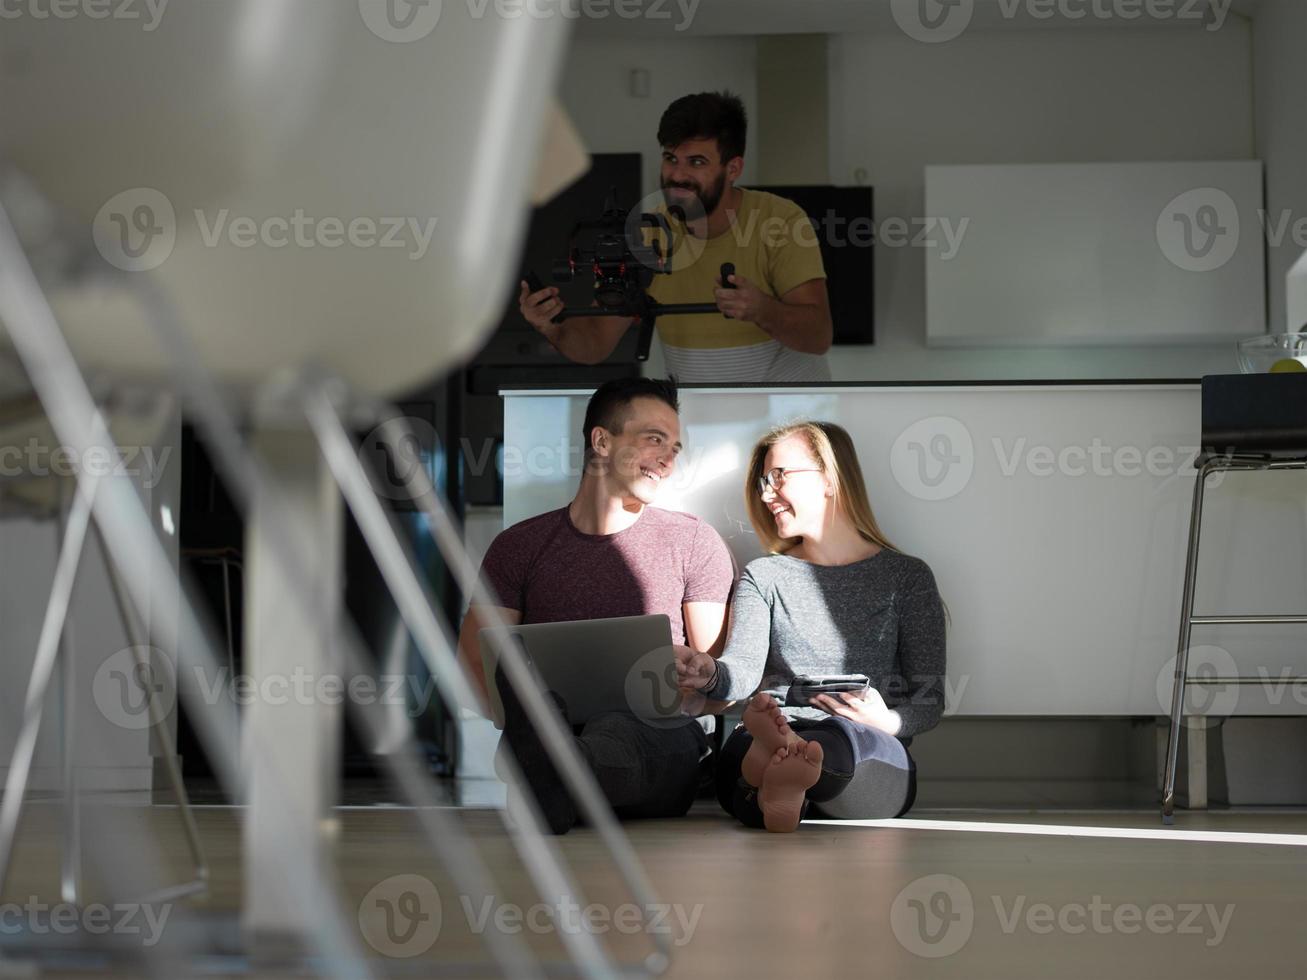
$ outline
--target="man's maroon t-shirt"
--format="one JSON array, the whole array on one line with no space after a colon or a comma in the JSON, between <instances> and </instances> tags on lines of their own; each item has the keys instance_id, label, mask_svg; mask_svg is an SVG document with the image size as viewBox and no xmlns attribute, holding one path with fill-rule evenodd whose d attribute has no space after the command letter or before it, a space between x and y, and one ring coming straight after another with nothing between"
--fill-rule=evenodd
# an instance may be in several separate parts
<instances>
[{"instance_id":1,"label":"man's maroon t-shirt","mask_svg":"<svg viewBox=\"0 0 1307 980\"><path fill-rule=\"evenodd\" d=\"M718 532L703 520L687 514L646 507L634 525L613 535L591 535L578 531L565 508L522 521L498 535L487 552L481 569L503 607L521 611L523 624L658 614L669 616L674 643L686 643L682 609L683 602L728 602L734 582L734 561Z\"/></svg>"}]
</instances>

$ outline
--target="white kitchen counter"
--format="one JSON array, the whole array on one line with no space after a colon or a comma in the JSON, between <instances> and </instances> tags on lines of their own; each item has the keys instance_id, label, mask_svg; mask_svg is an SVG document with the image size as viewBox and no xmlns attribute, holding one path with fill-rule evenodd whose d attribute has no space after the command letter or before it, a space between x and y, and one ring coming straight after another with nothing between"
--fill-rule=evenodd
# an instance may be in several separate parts
<instances>
[{"instance_id":1,"label":"white kitchen counter","mask_svg":"<svg viewBox=\"0 0 1307 980\"><path fill-rule=\"evenodd\" d=\"M684 389L681 397L684 451L676 477L664 487L659 505L699 513L720 531L741 564L761 554L743 506L743 470L755 439L771 424L804 416L840 422L856 440L876 516L892 542L931 563L951 616L948 677L949 714L969 716L1155 716L1169 712L1184 554L1200 426L1199 386L1195 383L1115 383L993 384ZM1207 614L1302 612L1307 602L1307 473L1277 473L1214 478L1209 491L1197 609ZM581 426L589 391L505 391L505 525L569 501L579 477ZM1196 630L1193 673L1267 672L1268 683L1240 688L1217 700L1222 713L1307 714L1307 692L1278 682L1307 672L1307 644L1301 627Z\"/></svg>"}]
</instances>

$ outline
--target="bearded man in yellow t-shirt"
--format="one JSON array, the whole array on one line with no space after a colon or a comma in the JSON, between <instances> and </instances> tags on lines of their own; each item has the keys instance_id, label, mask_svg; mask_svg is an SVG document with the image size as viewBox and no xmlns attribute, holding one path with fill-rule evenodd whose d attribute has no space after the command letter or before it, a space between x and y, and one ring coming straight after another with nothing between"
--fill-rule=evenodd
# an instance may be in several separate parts
<instances>
[{"instance_id":1,"label":"bearded man in yellow t-shirt","mask_svg":"<svg viewBox=\"0 0 1307 980\"><path fill-rule=\"evenodd\" d=\"M669 217L671 273L656 275L648 292L660 304L716 302L717 313L661 316L657 322L669 373L685 383L744 382L819 382L831 380L825 354L832 344L833 333L824 267L815 231L805 213L795 203L769 193L735 186L742 172L748 119L740 98L726 92L689 95L672 102L661 118L657 138L662 147L661 186L664 204L658 210ZM533 292L523 281L519 298L521 315L567 358L585 364L606 360L635 319L623 316L574 318L557 325L551 321L565 306L556 286ZM735 265L729 289L718 277L723 262Z\"/></svg>"}]
</instances>

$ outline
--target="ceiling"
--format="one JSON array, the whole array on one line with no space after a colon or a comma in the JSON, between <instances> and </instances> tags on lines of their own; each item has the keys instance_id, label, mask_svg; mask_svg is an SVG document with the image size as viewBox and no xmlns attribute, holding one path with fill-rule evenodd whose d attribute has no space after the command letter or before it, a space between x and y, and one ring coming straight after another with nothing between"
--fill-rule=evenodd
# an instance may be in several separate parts
<instances>
[{"instance_id":1,"label":"ceiling","mask_svg":"<svg viewBox=\"0 0 1307 980\"><path fill-rule=\"evenodd\" d=\"M895 15L912 16L921 0L563 0L563 9L593 10L594 15L578 18L577 37L664 38L702 36L820 33L825 34L902 32ZM1203 29L1202 12L1213 9L1224 12L1223 21L1239 15L1251 19L1262 0L949 0L954 4L968 5L971 16L966 29L986 31L1105 28L1138 29L1143 27ZM1158 10L1172 12L1167 17L1102 16L1101 12L1145 11L1155 4ZM1039 16L1044 10L1082 12L1086 15L1076 20L1059 14ZM945 15L939 0L925 0L939 16ZM639 8L641 16L619 16L621 10ZM960 6L952 16L962 17L966 11Z\"/></svg>"}]
</instances>

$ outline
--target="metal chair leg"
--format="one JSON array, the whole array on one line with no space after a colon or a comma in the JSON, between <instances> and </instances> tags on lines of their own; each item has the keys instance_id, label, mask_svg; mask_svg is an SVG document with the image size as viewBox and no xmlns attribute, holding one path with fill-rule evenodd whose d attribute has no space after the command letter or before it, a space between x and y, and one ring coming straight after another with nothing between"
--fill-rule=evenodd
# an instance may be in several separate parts
<instances>
[{"instance_id":1,"label":"metal chair leg","mask_svg":"<svg viewBox=\"0 0 1307 980\"><path fill-rule=\"evenodd\" d=\"M224 593L225 621L228 639L228 664L231 675L235 677L236 669L235 646L233 620L233 609L230 582L230 574L231 560L224 558L222 564Z\"/></svg>"},{"instance_id":2,"label":"metal chair leg","mask_svg":"<svg viewBox=\"0 0 1307 980\"><path fill-rule=\"evenodd\" d=\"M473 838L445 808L450 805L431 780L410 728L397 751L380 757L414 811L429 848L446 866L462 895L488 897L500 894ZM238 506L245 514L251 513L254 500L275 501L283 511L287 504L242 441L215 388L181 337L167 336L176 343L176 363L184 384L192 396L195 418L216 459L225 470ZM489 929L482 939L503 975L535 980L545 975L533 950L517 934ZM271 520L266 531L276 546L270 549L272 573L284 577L295 601L308 602L300 585L309 575L302 558L280 530L282 524ZM341 645L348 677L367 675L371 669L364 644L348 617L341 620ZM386 729L379 704L365 705L347 698L354 719L360 726L366 745L383 745ZM561 868L564 862L550 839L542 839L535 860ZM530 822L538 828L542 819L537 813ZM554 888L549 894L566 894L571 890Z\"/></svg>"},{"instance_id":3,"label":"metal chair leg","mask_svg":"<svg viewBox=\"0 0 1307 980\"><path fill-rule=\"evenodd\" d=\"M404 618L436 679L456 704L476 704L476 698L454 652L455 641L443 629L433 597L418 574L414 560L376 496L372 479L362 465L327 385L315 385L305 394L304 411L322 452ZM520 838L528 842L518 850L542 894L570 899L578 893L563 867L556 849L543 837L533 810L521 810ZM574 747L564 743L561 749L549 742L550 733L562 740L561 725L537 688L521 694L529 712L533 710L531 695L539 700L540 727L545 733L547 750L565 772L572 762L580 779L591 781L583 788L582 805L595 798L607 814L596 811L599 823L606 818L616 829L615 819L593 783L594 776L584 768ZM618 972L594 935L567 930L559 937L583 975L594 978L610 976ZM614 854L620 871L626 871L624 854ZM659 948L659 962L666 964L666 954ZM664 937L656 936L654 942L661 946ZM550 724L561 731L551 733Z\"/></svg>"},{"instance_id":4,"label":"metal chair leg","mask_svg":"<svg viewBox=\"0 0 1307 980\"><path fill-rule=\"evenodd\" d=\"M1188 675L1188 661L1193 622L1193 611L1206 480L1209 474L1223 468L1218 461L1209 460L1200 467L1197 476L1193 496L1177 650L1162 802L1162 821L1168 825L1173 824L1174 802L1180 736Z\"/></svg>"},{"instance_id":5,"label":"metal chair leg","mask_svg":"<svg viewBox=\"0 0 1307 980\"><path fill-rule=\"evenodd\" d=\"M79 905L81 886L81 851L80 800L76 762L76 665L73 654L73 624L66 617L59 639L58 655L60 668L60 750L62 797L61 900L72 905ZM61 485L56 519L57 539L61 548L66 531L72 495Z\"/></svg>"},{"instance_id":6,"label":"metal chair leg","mask_svg":"<svg viewBox=\"0 0 1307 980\"><path fill-rule=\"evenodd\" d=\"M20 243L4 208L0 205L0 317L60 441L84 455L93 450L113 457L114 443ZM207 631L188 600L173 608L166 603L150 606L151 572L172 567L157 539L147 511L132 485L115 479L101 487L92 507L105 538L120 561L124 588L134 608L157 618L161 631L178 630L179 652L202 669L214 670L217 660ZM311 935L319 969L333 976L371 977L346 918L315 869L288 867L284 871L296 885L296 898L315 909L320 925ZM245 789L237 761L228 750L235 724L234 708L213 707L190 691L194 709L193 718L225 786L241 799ZM6 834L0 818L0 855L7 864L13 828ZM95 477L81 471L77 478L83 493L96 486ZM47 652L46 684L54 662L54 650ZM16 828L17 813L9 816ZM162 330L165 340L176 338Z\"/></svg>"},{"instance_id":7,"label":"metal chair leg","mask_svg":"<svg viewBox=\"0 0 1307 980\"><path fill-rule=\"evenodd\" d=\"M61 897L64 902L75 906L80 903L81 881L81 815L76 758L76 665L73 654L72 623L65 620L59 645L61 702L61 744L63 846L61 856Z\"/></svg>"},{"instance_id":8,"label":"metal chair leg","mask_svg":"<svg viewBox=\"0 0 1307 980\"><path fill-rule=\"evenodd\" d=\"M237 676L236 636L234 630L234 608L231 586L231 569L234 567L243 580L243 567L240 560L223 554L192 553L189 557L193 558L197 563L206 566L216 565L221 571L223 592L223 624L224 622L228 678L234 680ZM238 754L240 750L239 744L233 743L232 752ZM181 557L188 557L184 548Z\"/></svg>"},{"instance_id":9,"label":"metal chair leg","mask_svg":"<svg viewBox=\"0 0 1307 980\"><path fill-rule=\"evenodd\" d=\"M223 578L225 625L226 632L229 676L234 683L237 674L236 651L236 640L234 632L234 623L229 571L231 562L227 557L220 558ZM232 750L239 754L239 745L235 745Z\"/></svg>"},{"instance_id":10,"label":"metal chair leg","mask_svg":"<svg viewBox=\"0 0 1307 980\"><path fill-rule=\"evenodd\" d=\"M571 741L530 676L525 660L516 647L507 644L500 652L505 673L565 783L574 795L588 823L598 832L628 890L644 909L657 905L656 893L631 845L588 768L582 762ZM427 517L431 535L448 564L461 590L474 602L492 610L495 604L461 541L453 517L421 468L415 466L402 478L410 497ZM381 425L380 434L392 453L402 457L402 443L415 438L408 425L395 408L371 406L369 413L373 422ZM671 946L664 936L651 932L652 952L647 955L642 966L652 974L663 972L670 962ZM344 427L336 416L332 435L337 442L345 438ZM363 467L356 453L349 457L354 466ZM394 420L392 425L380 424Z\"/></svg>"},{"instance_id":11,"label":"metal chair leg","mask_svg":"<svg viewBox=\"0 0 1307 980\"><path fill-rule=\"evenodd\" d=\"M13 848L42 718L44 701L58 657L61 638L67 618L74 584L90 520L93 491L79 489L74 496L62 539L52 587L29 681L21 728L9 766L3 798L0 802L0 895L4 892L13 853ZM65 752L65 767L69 753Z\"/></svg>"},{"instance_id":12,"label":"metal chair leg","mask_svg":"<svg viewBox=\"0 0 1307 980\"><path fill-rule=\"evenodd\" d=\"M159 740L169 784L176 799L194 869L195 876L191 881L165 890L171 899L207 890L209 873L193 812L177 760L176 745L163 710L156 700L151 685L146 684L144 690L151 729ZM125 595L119 574L97 524L94 529L104 557L112 595L129 644L133 648L138 667L143 669L148 666L150 639L147 628L142 627Z\"/></svg>"},{"instance_id":13,"label":"metal chair leg","mask_svg":"<svg viewBox=\"0 0 1307 980\"><path fill-rule=\"evenodd\" d=\"M143 287L140 295L154 315L160 338L172 355L182 386L188 391L197 425L229 478L238 506L248 515L256 499L281 497L245 445L219 394L184 335L167 328L174 318L164 297ZM462 895L491 897L498 894L474 840L442 807L449 804L436 793L411 731L400 751L381 758L412 806L430 849L445 863ZM363 971L356 948L323 887L304 893L300 899L321 908L320 925L311 937L323 948L318 963L329 963L333 974L355 976ZM504 975L532 980L541 976L533 950L516 934L489 929L482 938ZM236 727L232 712L224 712L224 725L212 724L201 708L191 705L207 748L213 753L225 784L243 799L245 786L236 771L234 755L229 758L227 740ZM274 573L286 577L294 601L309 602L298 585L309 576L301 557L272 522L267 532L278 545L272 552ZM217 660L205 633L183 606L183 649L200 669L217 670ZM342 621L342 647L350 677L368 673L362 640L347 616ZM368 744L380 744L383 729L371 707L347 700ZM543 839L534 859L562 869L563 859L550 839ZM138 602L134 568L122 569L128 597ZM4 214L0 209L0 257L4 251ZM315 869L285 869L305 880ZM536 813L530 821L537 828L543 819Z\"/></svg>"}]
</instances>

